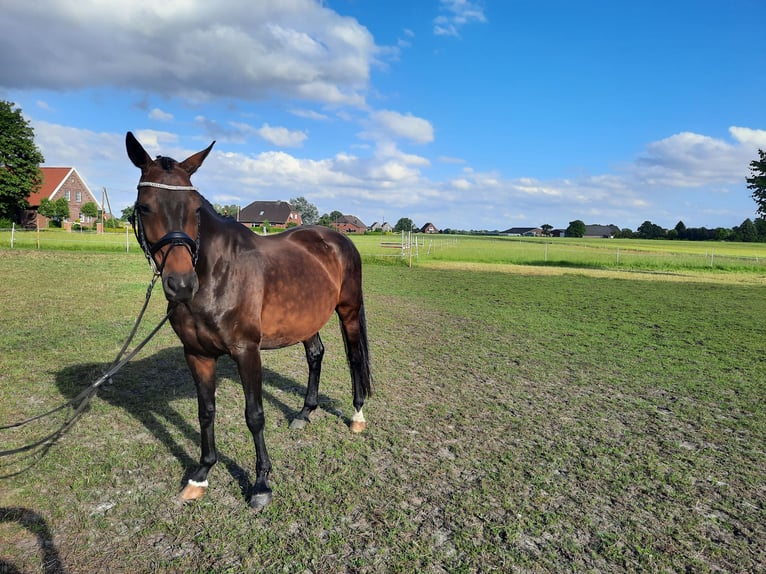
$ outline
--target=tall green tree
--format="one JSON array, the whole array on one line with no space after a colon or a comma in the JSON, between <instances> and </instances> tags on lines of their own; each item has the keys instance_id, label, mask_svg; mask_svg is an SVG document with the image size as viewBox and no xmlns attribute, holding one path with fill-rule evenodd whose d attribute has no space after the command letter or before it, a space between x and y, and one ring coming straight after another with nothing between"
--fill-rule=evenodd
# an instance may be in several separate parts
<instances>
[{"instance_id":1,"label":"tall green tree","mask_svg":"<svg viewBox=\"0 0 766 574\"><path fill-rule=\"evenodd\" d=\"M746 179L748 189L752 190L752 197L755 201L757 205L756 211L762 218L766 218L766 152L760 149L758 150L759 160L753 160L750 164L751 177Z\"/></svg>"},{"instance_id":2,"label":"tall green tree","mask_svg":"<svg viewBox=\"0 0 766 574\"><path fill-rule=\"evenodd\" d=\"M414 225L413 221L409 218L404 217L399 219L394 227L394 231L398 232L405 231L411 231L414 229Z\"/></svg>"},{"instance_id":3,"label":"tall green tree","mask_svg":"<svg viewBox=\"0 0 766 574\"><path fill-rule=\"evenodd\" d=\"M44 157L34 142L34 130L22 114L21 109L11 102L0 100L0 217L16 219L19 211L28 207L27 198L39 188L42 182L42 173L38 165L44 162Z\"/></svg>"},{"instance_id":4,"label":"tall green tree","mask_svg":"<svg viewBox=\"0 0 766 574\"><path fill-rule=\"evenodd\" d=\"M69 205L67 201L63 196L53 201L46 198L42 198L38 211L39 214L49 218L58 224L70 216Z\"/></svg>"},{"instance_id":5,"label":"tall green tree","mask_svg":"<svg viewBox=\"0 0 766 574\"><path fill-rule=\"evenodd\" d=\"M666 232L662 227L647 220L642 223L637 229L637 236L643 239L660 239L666 237Z\"/></svg>"},{"instance_id":6,"label":"tall green tree","mask_svg":"<svg viewBox=\"0 0 766 574\"><path fill-rule=\"evenodd\" d=\"M90 217L98 217L99 211L97 204L91 201L83 204L80 210L81 214Z\"/></svg>"},{"instance_id":7,"label":"tall green tree","mask_svg":"<svg viewBox=\"0 0 766 574\"><path fill-rule=\"evenodd\" d=\"M289 203L294 209L300 213L303 224L309 225L317 223L319 219L319 213L317 207L311 203L304 197L300 195L300 197L290 199Z\"/></svg>"},{"instance_id":8,"label":"tall green tree","mask_svg":"<svg viewBox=\"0 0 766 574\"><path fill-rule=\"evenodd\" d=\"M585 223L581 220L575 220L570 222L565 232L567 237L583 237L586 231L586 227Z\"/></svg>"}]
</instances>

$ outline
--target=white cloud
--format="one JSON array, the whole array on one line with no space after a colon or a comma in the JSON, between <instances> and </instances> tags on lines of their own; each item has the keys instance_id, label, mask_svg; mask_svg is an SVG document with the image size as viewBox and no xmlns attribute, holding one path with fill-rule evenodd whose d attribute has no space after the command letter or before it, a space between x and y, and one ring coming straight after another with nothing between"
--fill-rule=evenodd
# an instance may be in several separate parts
<instances>
[{"instance_id":1,"label":"white cloud","mask_svg":"<svg viewBox=\"0 0 766 574\"><path fill-rule=\"evenodd\" d=\"M326 121L330 119L327 115L308 109L295 108L288 111L292 114L302 118L315 120L320 121Z\"/></svg>"},{"instance_id":2,"label":"white cloud","mask_svg":"<svg viewBox=\"0 0 766 574\"><path fill-rule=\"evenodd\" d=\"M465 25L472 22L486 23L487 20L482 7L478 3L467 0L441 0L440 5L440 10L441 14L435 18L434 23L433 31L435 35L450 36L459 36L460 29Z\"/></svg>"},{"instance_id":3,"label":"white cloud","mask_svg":"<svg viewBox=\"0 0 766 574\"><path fill-rule=\"evenodd\" d=\"M251 100L276 96L363 107L370 69L378 48L368 30L354 19L341 16L321 2L310 0L229 2L224 10L204 0L192 0L158 3L152 0L50 0L43 2L13 2L3 8L3 32L0 36L0 87L11 89L83 89L107 85L170 96L180 96L192 101L223 97Z\"/></svg>"},{"instance_id":4,"label":"white cloud","mask_svg":"<svg viewBox=\"0 0 766 574\"><path fill-rule=\"evenodd\" d=\"M756 148L762 149L766 148L766 130L754 129L732 126L729 131L733 138L739 142L748 146L753 149Z\"/></svg>"},{"instance_id":5,"label":"white cloud","mask_svg":"<svg viewBox=\"0 0 766 574\"><path fill-rule=\"evenodd\" d=\"M363 135L372 139L401 138L420 144L433 142L434 137L433 127L429 121L415 116L409 113L405 114L390 110L380 110L370 113L369 129Z\"/></svg>"},{"instance_id":6,"label":"white cloud","mask_svg":"<svg viewBox=\"0 0 766 574\"><path fill-rule=\"evenodd\" d=\"M172 113L166 112L158 108L153 108L149 113L150 120L151 119L163 122L168 122L173 121L174 117Z\"/></svg>"},{"instance_id":7,"label":"white cloud","mask_svg":"<svg viewBox=\"0 0 766 574\"><path fill-rule=\"evenodd\" d=\"M524 224L565 226L574 219L635 229L645 220L670 228L681 219L688 226L737 226L747 217L753 217L754 207L744 184L748 162L755 158L762 131L746 128L732 128L729 140L683 132L646 145L642 155L609 173L586 175L564 179L536 178L520 174L512 176L491 170L482 171L464 164L459 174L433 175L428 157L404 153L390 140L377 142L370 150L360 150L358 155L342 151L328 157L301 158L281 150L251 155L236 152L219 143L194 177L195 183L209 199L237 197L244 205L256 199L290 199L297 189L322 212L339 209L370 222L384 215L394 221L400 217L411 217L418 225L431 220L440 228L503 229ZM94 190L107 187L113 207L118 211L135 199L136 172L125 155L124 134L100 133L33 120L37 142L50 165L74 165ZM181 160L205 146L192 139L192 149L171 132L141 129L136 135L151 155L161 153ZM245 124L231 126L232 132L253 136L257 129ZM449 164L437 164L437 169L455 169Z\"/></svg>"},{"instance_id":8,"label":"white cloud","mask_svg":"<svg viewBox=\"0 0 766 574\"><path fill-rule=\"evenodd\" d=\"M263 126L255 131L258 135L268 142L281 147L299 147L309 136L303 131L291 131L284 127L272 126L264 122Z\"/></svg>"}]
</instances>

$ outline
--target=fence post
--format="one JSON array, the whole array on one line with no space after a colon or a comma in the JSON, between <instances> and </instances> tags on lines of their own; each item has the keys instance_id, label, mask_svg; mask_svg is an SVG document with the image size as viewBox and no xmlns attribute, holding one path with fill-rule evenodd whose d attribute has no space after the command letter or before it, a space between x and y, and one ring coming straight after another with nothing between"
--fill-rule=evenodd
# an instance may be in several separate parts
<instances>
[{"instance_id":1,"label":"fence post","mask_svg":"<svg viewBox=\"0 0 766 574\"><path fill-rule=\"evenodd\" d=\"M15 226L15 222L12 222L11 236L11 240L10 247L12 250L14 246Z\"/></svg>"}]
</instances>

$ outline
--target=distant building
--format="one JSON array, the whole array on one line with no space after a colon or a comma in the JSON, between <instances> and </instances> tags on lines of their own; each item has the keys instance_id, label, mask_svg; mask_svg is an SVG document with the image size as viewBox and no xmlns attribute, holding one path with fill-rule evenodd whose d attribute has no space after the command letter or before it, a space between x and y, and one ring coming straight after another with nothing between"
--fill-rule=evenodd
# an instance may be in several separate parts
<instances>
[{"instance_id":1,"label":"distant building","mask_svg":"<svg viewBox=\"0 0 766 574\"><path fill-rule=\"evenodd\" d=\"M255 201L239 211L238 222L251 227L259 227L266 223L273 227L280 228L286 228L289 224L302 225L302 219L300 213L293 208L288 202L280 201Z\"/></svg>"},{"instance_id":2,"label":"distant building","mask_svg":"<svg viewBox=\"0 0 766 574\"><path fill-rule=\"evenodd\" d=\"M538 227L513 227L499 233L502 235L511 236L521 236L536 237L542 235L542 229Z\"/></svg>"},{"instance_id":3,"label":"distant building","mask_svg":"<svg viewBox=\"0 0 766 574\"><path fill-rule=\"evenodd\" d=\"M372 231L389 232L393 232L393 228L389 223L385 222L380 223L376 221L370 226L369 226L368 230Z\"/></svg>"},{"instance_id":4,"label":"distant building","mask_svg":"<svg viewBox=\"0 0 766 574\"><path fill-rule=\"evenodd\" d=\"M81 214L81 208L85 203L94 202L98 207L99 203L75 168L71 167L40 167L43 179L40 189L27 198L30 207L22 216L22 224L26 227L37 227L44 228L48 226L49 220L37 212L43 199L54 201L64 197L69 205L69 222L92 223L94 218Z\"/></svg>"},{"instance_id":5,"label":"distant building","mask_svg":"<svg viewBox=\"0 0 766 574\"><path fill-rule=\"evenodd\" d=\"M421 229L421 233L431 234L435 234L439 232L439 230L433 225L434 224L429 222L424 225Z\"/></svg>"},{"instance_id":6,"label":"distant building","mask_svg":"<svg viewBox=\"0 0 766 574\"><path fill-rule=\"evenodd\" d=\"M367 227L358 217L351 215L343 215L332 223L333 228L345 233L358 233L362 234L367 231Z\"/></svg>"},{"instance_id":7,"label":"distant building","mask_svg":"<svg viewBox=\"0 0 766 574\"><path fill-rule=\"evenodd\" d=\"M612 238L621 231L616 225L598 225L594 224L592 225L586 225L585 230L584 237Z\"/></svg>"}]
</instances>

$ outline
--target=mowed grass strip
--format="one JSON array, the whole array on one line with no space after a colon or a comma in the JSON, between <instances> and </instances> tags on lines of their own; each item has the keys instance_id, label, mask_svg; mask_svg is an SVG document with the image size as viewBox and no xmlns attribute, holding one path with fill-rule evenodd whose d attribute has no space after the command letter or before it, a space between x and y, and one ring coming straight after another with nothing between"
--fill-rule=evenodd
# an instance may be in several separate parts
<instances>
[{"instance_id":1,"label":"mowed grass strip","mask_svg":"<svg viewBox=\"0 0 766 574\"><path fill-rule=\"evenodd\" d=\"M206 499L186 506L176 500L184 475L199 456L196 396L177 341L168 327L102 391L83 420L27 472L0 481L0 564L22 571L40 570L42 560L58 562L66 571L346 572L633 571L758 571L766 565L764 358L766 292L762 281L664 280L656 274L596 274L575 270L546 274L511 265L448 267L366 265L366 298L376 389L365 409L370 427L359 437L346 428L352 409L349 377L335 320L321 333L326 346L319 415L302 433L288 430L288 419L300 409L307 371L301 347L264 353L267 442L273 461L274 503L259 514L248 510L242 490L254 473L254 449L243 419L244 403L232 361L220 360L217 427L220 455ZM40 412L77 393L112 360L143 301L150 274L141 255L1 251L0 256L2 327L0 334L0 423ZM1 434L3 449L19 445L49 429L48 422ZM156 293L143 334L163 315L162 294ZM0 460L2 475L24 469L30 458Z\"/></svg>"}]
</instances>

